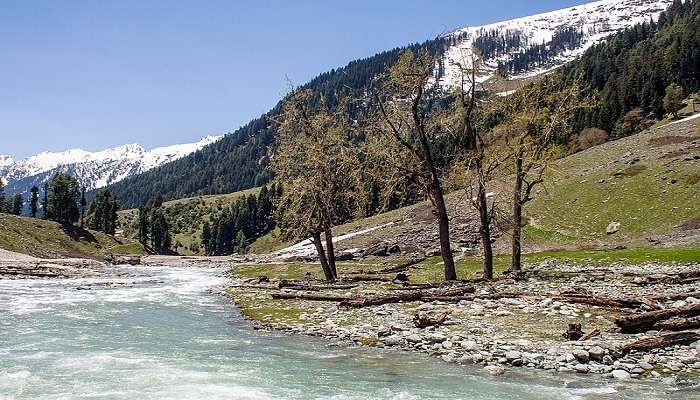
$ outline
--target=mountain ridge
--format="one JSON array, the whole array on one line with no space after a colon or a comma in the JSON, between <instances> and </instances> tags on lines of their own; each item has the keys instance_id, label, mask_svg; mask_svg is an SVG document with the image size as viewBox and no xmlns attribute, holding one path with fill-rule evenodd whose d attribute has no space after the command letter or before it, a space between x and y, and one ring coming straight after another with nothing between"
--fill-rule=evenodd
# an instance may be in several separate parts
<instances>
[{"instance_id":1,"label":"mountain ridge","mask_svg":"<svg viewBox=\"0 0 700 400\"><path fill-rule=\"evenodd\" d=\"M28 192L31 187L35 185L40 187L54 175L60 172L69 173L75 176L87 190L98 189L119 181L129 176L144 172L163 164L183 157L221 139L223 136L209 135L196 142L162 146L147 150L141 145L134 143L122 145L97 151L89 151L78 148L74 148L59 152L53 152L45 151L16 161L5 155L0 155L0 177L6 185L6 191L8 195Z\"/></svg>"}]
</instances>

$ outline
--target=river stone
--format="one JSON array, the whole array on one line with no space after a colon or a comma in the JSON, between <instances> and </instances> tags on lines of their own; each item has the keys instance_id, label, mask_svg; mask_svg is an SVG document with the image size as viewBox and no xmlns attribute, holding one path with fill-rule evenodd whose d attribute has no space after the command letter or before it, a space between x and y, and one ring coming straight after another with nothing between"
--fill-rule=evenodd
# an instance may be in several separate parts
<instances>
[{"instance_id":1,"label":"river stone","mask_svg":"<svg viewBox=\"0 0 700 400\"><path fill-rule=\"evenodd\" d=\"M505 353L505 357L508 362L511 362L522 357L521 353L516 351L509 351Z\"/></svg>"},{"instance_id":2,"label":"river stone","mask_svg":"<svg viewBox=\"0 0 700 400\"><path fill-rule=\"evenodd\" d=\"M399 344L400 342L400 338L397 336L393 335L382 339L382 342L387 345L391 346L395 346Z\"/></svg>"},{"instance_id":3,"label":"river stone","mask_svg":"<svg viewBox=\"0 0 700 400\"><path fill-rule=\"evenodd\" d=\"M649 370L653 369L653 366L646 362L643 361L639 362L639 367L645 370Z\"/></svg>"},{"instance_id":4,"label":"river stone","mask_svg":"<svg viewBox=\"0 0 700 400\"><path fill-rule=\"evenodd\" d=\"M589 354L591 359L599 361L602 361L606 353L604 349L599 346L592 346L588 351Z\"/></svg>"},{"instance_id":5,"label":"river stone","mask_svg":"<svg viewBox=\"0 0 700 400\"><path fill-rule=\"evenodd\" d=\"M465 340L467 341L463 341L460 343L462 348L467 351L477 351L481 348L480 347L475 341L471 340Z\"/></svg>"},{"instance_id":6,"label":"river stone","mask_svg":"<svg viewBox=\"0 0 700 400\"><path fill-rule=\"evenodd\" d=\"M583 364L577 364L574 366L574 370L578 373L588 373L589 371L589 367Z\"/></svg>"},{"instance_id":7,"label":"river stone","mask_svg":"<svg viewBox=\"0 0 700 400\"><path fill-rule=\"evenodd\" d=\"M612 371L612 375L614 379L621 380L627 380L631 378L631 375L627 371L619 369L617 369Z\"/></svg>"},{"instance_id":8,"label":"river stone","mask_svg":"<svg viewBox=\"0 0 700 400\"><path fill-rule=\"evenodd\" d=\"M498 365L489 365L485 367L484 366L484 370L491 375L495 376L502 375L505 373L505 369L502 367Z\"/></svg>"},{"instance_id":9,"label":"river stone","mask_svg":"<svg viewBox=\"0 0 700 400\"><path fill-rule=\"evenodd\" d=\"M588 351L582 350L573 350L571 354L579 361L583 363L588 362L590 358L590 355Z\"/></svg>"},{"instance_id":10,"label":"river stone","mask_svg":"<svg viewBox=\"0 0 700 400\"><path fill-rule=\"evenodd\" d=\"M422 340L421 336L417 334L413 334L406 336L406 340L411 343L420 343Z\"/></svg>"}]
</instances>

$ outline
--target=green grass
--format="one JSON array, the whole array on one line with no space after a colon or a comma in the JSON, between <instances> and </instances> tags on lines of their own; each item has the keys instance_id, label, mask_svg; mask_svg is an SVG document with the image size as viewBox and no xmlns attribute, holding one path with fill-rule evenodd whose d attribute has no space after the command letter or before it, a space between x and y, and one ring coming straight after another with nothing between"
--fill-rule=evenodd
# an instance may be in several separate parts
<instances>
[{"instance_id":1,"label":"green grass","mask_svg":"<svg viewBox=\"0 0 700 400\"><path fill-rule=\"evenodd\" d=\"M644 246L646 237L673 233L683 223L700 217L700 204L697 197L700 192L700 168L697 162L682 162L685 158L700 155L696 147L690 146L693 136L686 142L660 145L652 144L649 140L677 135L675 125L636 135L595 147L555 162L545 185L537 192L533 201L527 205L526 212L530 224L523 230L526 244L541 248L614 245ZM621 222L621 230L613 235L607 235L606 226L613 221ZM666 156L674 151L683 151L681 156ZM635 158L639 159L632 165L628 164Z\"/></svg>"},{"instance_id":2,"label":"green grass","mask_svg":"<svg viewBox=\"0 0 700 400\"><path fill-rule=\"evenodd\" d=\"M538 252L522 254L524 263L536 264L549 260L583 266L588 265L600 266L620 262L635 265L651 262L666 263L681 263L700 262L700 247L690 248L642 248L614 250L565 250ZM311 263L277 263L275 264L244 265L233 268L234 275L244 278L256 278L264 275L271 279L301 280L308 275L316 279L324 279L319 265ZM426 258L420 263L412 266L408 273L411 283L428 283L444 281L443 262L440 256ZM400 264L406 260L395 259L390 261L370 260L372 261L339 262L337 268L341 275L353 272L378 270ZM483 260L478 254L455 260L459 279L475 279L483 268ZM494 257L494 271L499 274L510 267L511 259L509 254L499 254Z\"/></svg>"},{"instance_id":3,"label":"green grass","mask_svg":"<svg viewBox=\"0 0 700 400\"><path fill-rule=\"evenodd\" d=\"M133 240L115 238L106 234L73 226L63 226L55 222L33 218L21 217L5 214L0 214L0 248L16 252L44 258L75 257L101 258L108 254L128 253L133 254L147 254L142 246Z\"/></svg>"}]
</instances>

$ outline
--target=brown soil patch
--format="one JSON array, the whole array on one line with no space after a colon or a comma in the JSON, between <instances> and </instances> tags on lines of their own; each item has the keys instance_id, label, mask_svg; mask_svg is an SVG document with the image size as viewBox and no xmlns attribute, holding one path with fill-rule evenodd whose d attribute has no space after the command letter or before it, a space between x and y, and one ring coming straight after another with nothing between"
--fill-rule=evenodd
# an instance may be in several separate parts
<instances>
[{"instance_id":1,"label":"brown soil patch","mask_svg":"<svg viewBox=\"0 0 700 400\"><path fill-rule=\"evenodd\" d=\"M679 227L681 231L685 231L696 230L700 229L700 218L694 218L684 223Z\"/></svg>"},{"instance_id":2,"label":"brown soil patch","mask_svg":"<svg viewBox=\"0 0 700 400\"><path fill-rule=\"evenodd\" d=\"M659 147L673 144L677 144L695 141L698 137L690 136L686 136L671 135L665 136L652 138L648 140L649 145L653 147Z\"/></svg>"}]
</instances>

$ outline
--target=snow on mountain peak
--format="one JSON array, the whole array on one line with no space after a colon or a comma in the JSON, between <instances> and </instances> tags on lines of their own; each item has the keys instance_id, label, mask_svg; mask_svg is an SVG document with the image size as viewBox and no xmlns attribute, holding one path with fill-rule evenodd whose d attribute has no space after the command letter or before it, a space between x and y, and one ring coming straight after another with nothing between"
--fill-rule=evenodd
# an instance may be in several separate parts
<instances>
[{"instance_id":1,"label":"snow on mountain peak","mask_svg":"<svg viewBox=\"0 0 700 400\"><path fill-rule=\"evenodd\" d=\"M29 189L28 185L34 185L42 183L58 172L67 172L74 176L89 190L106 186L133 175L144 172L163 164L185 156L221 138L223 136L208 136L194 143L178 144L146 150L139 144L127 144L95 152L91 152L81 149L71 149L60 152L44 152L16 161L9 157L0 155L0 178L7 183L7 189L10 194L23 192Z\"/></svg>"},{"instance_id":2,"label":"snow on mountain peak","mask_svg":"<svg viewBox=\"0 0 700 400\"><path fill-rule=\"evenodd\" d=\"M483 66L477 78L477 82L485 82L494 77L500 63L512 61L517 54L526 51L529 47L543 44L552 49L551 42L557 33L569 28L581 36L575 46L557 49L556 53L548 62L532 66L526 70L514 72L510 79L519 79L540 74L556 68L575 59L587 49L614 33L642 22L658 18L659 14L671 4L673 0L603 0L559 10L485 25L458 29L443 36L450 43L439 63L438 74L434 80L444 89L459 85L461 72L459 65L471 68L471 59L477 40L487 34L516 35L521 41L520 46L514 46L506 51L482 57Z\"/></svg>"}]
</instances>

